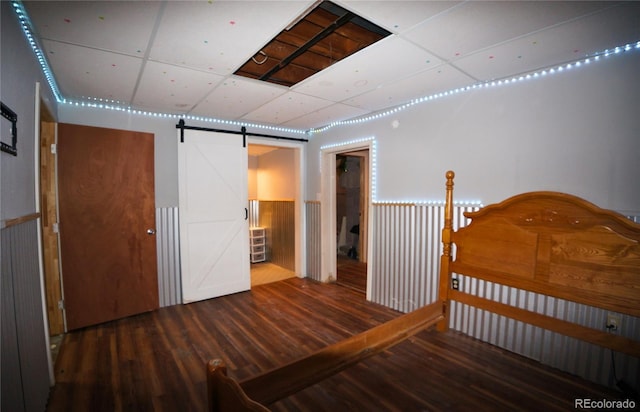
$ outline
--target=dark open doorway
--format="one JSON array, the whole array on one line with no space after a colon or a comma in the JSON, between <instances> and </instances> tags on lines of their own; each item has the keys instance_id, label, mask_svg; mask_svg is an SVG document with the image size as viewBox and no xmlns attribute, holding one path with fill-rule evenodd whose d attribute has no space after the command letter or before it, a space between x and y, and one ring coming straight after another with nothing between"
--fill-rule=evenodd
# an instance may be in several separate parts
<instances>
[{"instance_id":1,"label":"dark open doorway","mask_svg":"<svg viewBox=\"0 0 640 412\"><path fill-rule=\"evenodd\" d=\"M368 162L368 149L354 152L336 154L336 213L338 234L337 247L337 283L357 290L366 294L367 269L366 256L366 221L367 193L366 170Z\"/></svg>"}]
</instances>

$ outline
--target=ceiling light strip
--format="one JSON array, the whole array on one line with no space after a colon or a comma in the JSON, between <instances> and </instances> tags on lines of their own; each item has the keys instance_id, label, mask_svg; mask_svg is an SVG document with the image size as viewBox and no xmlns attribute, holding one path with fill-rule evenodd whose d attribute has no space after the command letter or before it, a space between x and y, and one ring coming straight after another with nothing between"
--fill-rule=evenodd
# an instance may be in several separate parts
<instances>
[{"instance_id":1,"label":"ceiling light strip","mask_svg":"<svg viewBox=\"0 0 640 412\"><path fill-rule=\"evenodd\" d=\"M334 122L322 127L308 130L309 135L318 134L337 126L358 124L371 121L397 113L418 104L461 93L476 90L490 88L507 85L544 77L576 68L596 62L613 55L620 55L627 52L640 50L640 40L634 44L628 44L599 52L579 60L540 70L526 74L495 80L478 83L468 86L426 96L416 99L414 99L409 102L381 112L363 117L352 119Z\"/></svg>"},{"instance_id":2,"label":"ceiling light strip","mask_svg":"<svg viewBox=\"0 0 640 412\"><path fill-rule=\"evenodd\" d=\"M242 121L228 120L202 116L197 116L184 114L166 113L142 110L123 105L119 102L111 100L94 98L87 101L81 100L75 100L63 98L59 103L79 107L92 108L125 112L129 114L137 115L160 118L181 119L207 123L214 123L223 125L245 127L254 129L258 129L302 135L307 135L306 131L299 129L290 128L253 123Z\"/></svg>"},{"instance_id":3,"label":"ceiling light strip","mask_svg":"<svg viewBox=\"0 0 640 412\"><path fill-rule=\"evenodd\" d=\"M21 27L36 57L44 75L54 96L59 103L62 99L62 97L48 62L36 37L33 33L34 32L32 23L26 12L22 3L18 1L13 1L12 5L18 18Z\"/></svg>"}]
</instances>

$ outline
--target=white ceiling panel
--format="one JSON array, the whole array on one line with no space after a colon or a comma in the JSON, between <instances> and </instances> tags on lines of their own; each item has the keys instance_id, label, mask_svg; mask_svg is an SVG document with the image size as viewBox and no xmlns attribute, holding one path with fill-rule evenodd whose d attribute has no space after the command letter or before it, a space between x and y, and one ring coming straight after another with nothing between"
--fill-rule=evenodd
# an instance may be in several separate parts
<instances>
[{"instance_id":1,"label":"white ceiling panel","mask_svg":"<svg viewBox=\"0 0 640 412\"><path fill-rule=\"evenodd\" d=\"M453 1L381 1L378 0L374 1L335 2L356 13L367 20L375 22L378 25L393 33L403 33L417 24L459 4L461 2Z\"/></svg>"},{"instance_id":2,"label":"white ceiling panel","mask_svg":"<svg viewBox=\"0 0 640 412\"><path fill-rule=\"evenodd\" d=\"M268 105L263 106L255 110L243 117L244 120L256 122L261 122L279 125L291 120L302 116L308 113L316 111L324 107L328 106L333 103L327 100L290 91L270 101Z\"/></svg>"},{"instance_id":3,"label":"white ceiling panel","mask_svg":"<svg viewBox=\"0 0 640 412\"><path fill-rule=\"evenodd\" d=\"M393 80L405 77L438 65L440 60L411 43L394 35L392 35L366 48L364 52L355 54L335 64L293 87L292 90L338 102L365 93ZM403 64L398 64L399 60Z\"/></svg>"},{"instance_id":4,"label":"white ceiling panel","mask_svg":"<svg viewBox=\"0 0 640 412\"><path fill-rule=\"evenodd\" d=\"M482 2L473 1L465 3L422 24L403 36L419 44L445 60L457 59L479 50L564 22L612 5L606 2L522 1L510 1Z\"/></svg>"},{"instance_id":5,"label":"white ceiling panel","mask_svg":"<svg viewBox=\"0 0 640 412\"><path fill-rule=\"evenodd\" d=\"M29 10L31 18L38 28L38 34L44 39L55 39L62 42L77 44L99 49L119 52L141 57L145 54L161 3L148 1L138 2L75 1L60 1L52 2L40 1L29 3Z\"/></svg>"},{"instance_id":6,"label":"white ceiling panel","mask_svg":"<svg viewBox=\"0 0 640 412\"><path fill-rule=\"evenodd\" d=\"M203 1L195 2L169 1L166 7L149 57L154 60L201 69L224 75L232 73L259 50L262 46L284 28L313 2L305 1Z\"/></svg>"},{"instance_id":7,"label":"white ceiling panel","mask_svg":"<svg viewBox=\"0 0 640 412\"><path fill-rule=\"evenodd\" d=\"M215 117L226 119L237 119L267 103L271 100L287 92L288 88L237 76L233 76L226 79L222 82L200 103L196 107L191 113L197 115Z\"/></svg>"},{"instance_id":8,"label":"white ceiling panel","mask_svg":"<svg viewBox=\"0 0 640 412\"><path fill-rule=\"evenodd\" d=\"M476 80L468 76L449 65L442 65L430 70L424 71L413 76L391 83L367 93L350 99L345 102L351 105L368 109L372 111L378 111L389 107L407 103L415 99L467 86L476 83Z\"/></svg>"},{"instance_id":9,"label":"white ceiling panel","mask_svg":"<svg viewBox=\"0 0 640 412\"><path fill-rule=\"evenodd\" d=\"M485 50L454 62L456 66L482 80L492 80L585 58L587 56L623 44L630 39L640 39L640 2L628 2L571 22L506 43Z\"/></svg>"},{"instance_id":10,"label":"white ceiling panel","mask_svg":"<svg viewBox=\"0 0 640 412\"><path fill-rule=\"evenodd\" d=\"M89 48L59 42L43 41L43 46L47 52L47 58L61 87L61 91L65 96L97 98L116 100L129 104L136 83L137 75L141 70L142 59L115 53L101 51Z\"/></svg>"},{"instance_id":11,"label":"white ceiling panel","mask_svg":"<svg viewBox=\"0 0 640 412\"><path fill-rule=\"evenodd\" d=\"M24 1L13 4L17 8L25 7L34 34L42 48L62 96L70 100L115 100L148 111L191 114L208 117L295 127L306 129L391 108L417 98L465 86L479 81L514 76L579 59L589 54L640 40L640 1L423 1L401 0L335 0L339 5L394 33L381 41L354 54L289 89L233 75L234 71L316 2L312 0L93 1Z\"/></svg>"},{"instance_id":12,"label":"white ceiling panel","mask_svg":"<svg viewBox=\"0 0 640 412\"><path fill-rule=\"evenodd\" d=\"M337 121L350 119L355 117L359 117L369 113L369 111L344 104L337 103L331 105L289 121L282 124L282 126L294 128L299 128L303 129L311 127L320 127L331 123Z\"/></svg>"},{"instance_id":13,"label":"white ceiling panel","mask_svg":"<svg viewBox=\"0 0 640 412\"><path fill-rule=\"evenodd\" d=\"M223 77L215 74L202 72L171 65L149 61L147 63L134 99L134 104L144 107L150 107L154 106L172 112L186 112L192 109L194 102L199 102L222 81Z\"/></svg>"}]
</instances>

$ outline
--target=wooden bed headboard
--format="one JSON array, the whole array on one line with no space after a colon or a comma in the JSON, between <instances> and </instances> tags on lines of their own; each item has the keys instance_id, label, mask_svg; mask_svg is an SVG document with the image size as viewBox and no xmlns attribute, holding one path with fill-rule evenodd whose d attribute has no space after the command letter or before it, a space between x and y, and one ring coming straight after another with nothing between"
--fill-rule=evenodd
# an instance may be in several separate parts
<instances>
[{"instance_id":1,"label":"wooden bed headboard","mask_svg":"<svg viewBox=\"0 0 640 412\"><path fill-rule=\"evenodd\" d=\"M443 249L440 277L440 298L445 304L445 320L439 323L439 330L445 330L448 325L451 299L531 324L635 356L640 358L640 343L606 332L604 324L600 331L454 290L451 286L452 273L456 273L512 287L636 317L640 316L640 226L618 213L602 209L580 198L567 194L547 191L524 193L464 215L471 220L470 224L456 231L452 229L454 172L450 171L446 174L446 192L445 225L442 233Z\"/></svg>"}]
</instances>

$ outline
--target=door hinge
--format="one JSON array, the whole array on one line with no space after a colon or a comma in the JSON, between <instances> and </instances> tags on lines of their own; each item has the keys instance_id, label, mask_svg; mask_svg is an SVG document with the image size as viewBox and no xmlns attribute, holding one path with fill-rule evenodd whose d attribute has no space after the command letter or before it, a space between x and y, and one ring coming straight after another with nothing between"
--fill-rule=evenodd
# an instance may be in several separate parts
<instances>
[{"instance_id":1,"label":"door hinge","mask_svg":"<svg viewBox=\"0 0 640 412\"><path fill-rule=\"evenodd\" d=\"M52 224L52 229L53 233L59 233L59 222L58 224L57 222Z\"/></svg>"},{"instance_id":2,"label":"door hinge","mask_svg":"<svg viewBox=\"0 0 640 412\"><path fill-rule=\"evenodd\" d=\"M65 309L64 300L59 300L58 303L58 308L59 310L63 310Z\"/></svg>"},{"instance_id":3,"label":"door hinge","mask_svg":"<svg viewBox=\"0 0 640 412\"><path fill-rule=\"evenodd\" d=\"M57 145L54 143L55 144L51 144L51 153L53 154L57 154Z\"/></svg>"}]
</instances>

